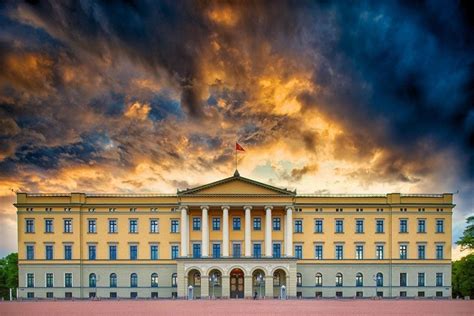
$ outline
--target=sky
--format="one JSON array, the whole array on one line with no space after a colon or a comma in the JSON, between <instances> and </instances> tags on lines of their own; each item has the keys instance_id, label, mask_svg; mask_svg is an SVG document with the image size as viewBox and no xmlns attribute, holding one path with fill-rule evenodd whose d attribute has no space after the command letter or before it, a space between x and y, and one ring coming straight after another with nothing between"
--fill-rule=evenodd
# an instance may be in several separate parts
<instances>
[{"instance_id":1,"label":"sky","mask_svg":"<svg viewBox=\"0 0 474 316\"><path fill-rule=\"evenodd\" d=\"M453 242L462 234L467 216L474 214L474 10L472 1L82 1L1 1L0 6L0 257L17 250L15 192L100 192L169 193L231 176L235 169L233 155L236 140L247 150L239 158L239 171L242 176L303 193L454 193ZM452 256L460 257L458 248Z\"/></svg>"}]
</instances>

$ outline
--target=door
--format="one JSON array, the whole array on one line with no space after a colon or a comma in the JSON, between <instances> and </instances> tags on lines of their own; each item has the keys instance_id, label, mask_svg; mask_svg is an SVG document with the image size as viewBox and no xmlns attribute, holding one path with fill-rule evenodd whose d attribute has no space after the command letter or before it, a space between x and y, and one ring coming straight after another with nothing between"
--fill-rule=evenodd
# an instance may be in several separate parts
<instances>
[{"instance_id":1,"label":"door","mask_svg":"<svg viewBox=\"0 0 474 316\"><path fill-rule=\"evenodd\" d=\"M230 278L230 298L244 298L244 275L242 270L238 269L235 269L231 271Z\"/></svg>"}]
</instances>

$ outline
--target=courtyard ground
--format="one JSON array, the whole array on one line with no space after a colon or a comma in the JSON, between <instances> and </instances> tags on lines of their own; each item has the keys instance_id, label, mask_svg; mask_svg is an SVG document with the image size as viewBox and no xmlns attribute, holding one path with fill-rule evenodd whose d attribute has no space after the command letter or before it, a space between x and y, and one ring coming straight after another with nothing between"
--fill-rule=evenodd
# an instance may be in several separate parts
<instances>
[{"instance_id":1,"label":"courtyard ground","mask_svg":"<svg viewBox=\"0 0 474 316\"><path fill-rule=\"evenodd\" d=\"M272 300L198 300L194 301L176 300L131 300L109 301L36 301L10 302L0 302L0 315L4 316L9 315L107 315L184 315L188 316L207 315L291 315L299 316L304 315L422 315L474 315L474 301L450 300L353 300L344 299L330 300L290 300L286 301Z\"/></svg>"}]
</instances>

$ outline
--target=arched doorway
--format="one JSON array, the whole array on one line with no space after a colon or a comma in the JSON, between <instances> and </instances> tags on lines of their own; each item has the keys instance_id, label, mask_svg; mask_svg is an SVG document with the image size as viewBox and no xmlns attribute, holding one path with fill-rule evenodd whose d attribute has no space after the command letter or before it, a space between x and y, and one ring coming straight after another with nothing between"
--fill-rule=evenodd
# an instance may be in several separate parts
<instances>
[{"instance_id":1,"label":"arched doorway","mask_svg":"<svg viewBox=\"0 0 474 316\"><path fill-rule=\"evenodd\" d=\"M236 268L231 271L230 276L230 298L244 298L244 274L242 270L238 268Z\"/></svg>"},{"instance_id":2,"label":"arched doorway","mask_svg":"<svg viewBox=\"0 0 474 316\"><path fill-rule=\"evenodd\" d=\"M214 269L209 272L209 294L210 298L221 298L222 296L222 274L219 270L215 269Z\"/></svg>"},{"instance_id":3,"label":"arched doorway","mask_svg":"<svg viewBox=\"0 0 474 316\"><path fill-rule=\"evenodd\" d=\"M201 296L201 274L198 270L194 269L188 272L188 288L190 285L193 286L193 292L194 298L200 298Z\"/></svg>"},{"instance_id":4,"label":"arched doorway","mask_svg":"<svg viewBox=\"0 0 474 316\"><path fill-rule=\"evenodd\" d=\"M273 297L275 298L279 298L281 286L285 285L286 288L286 273L285 271L281 269L277 269L273 274Z\"/></svg>"},{"instance_id":5,"label":"arched doorway","mask_svg":"<svg viewBox=\"0 0 474 316\"><path fill-rule=\"evenodd\" d=\"M254 296L256 292L258 296L256 297L261 298L265 297L265 274L263 270L259 269L256 269L252 274L252 296Z\"/></svg>"}]
</instances>

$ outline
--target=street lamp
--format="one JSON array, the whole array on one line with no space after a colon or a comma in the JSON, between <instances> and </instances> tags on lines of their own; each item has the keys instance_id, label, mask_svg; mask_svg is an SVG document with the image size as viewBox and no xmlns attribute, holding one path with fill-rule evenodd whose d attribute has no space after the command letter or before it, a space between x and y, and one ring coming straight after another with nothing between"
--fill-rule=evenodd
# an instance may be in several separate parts
<instances>
[{"instance_id":1,"label":"street lamp","mask_svg":"<svg viewBox=\"0 0 474 316\"><path fill-rule=\"evenodd\" d=\"M262 295L262 285L264 281L264 278L262 274L260 273L257 277L257 282L259 286L259 294L260 298L264 297Z\"/></svg>"},{"instance_id":2,"label":"street lamp","mask_svg":"<svg viewBox=\"0 0 474 316\"><path fill-rule=\"evenodd\" d=\"M212 298L216 299L215 298L215 288L214 290L215 285L217 282L217 277L216 273L213 273L211 276L212 293Z\"/></svg>"}]
</instances>

